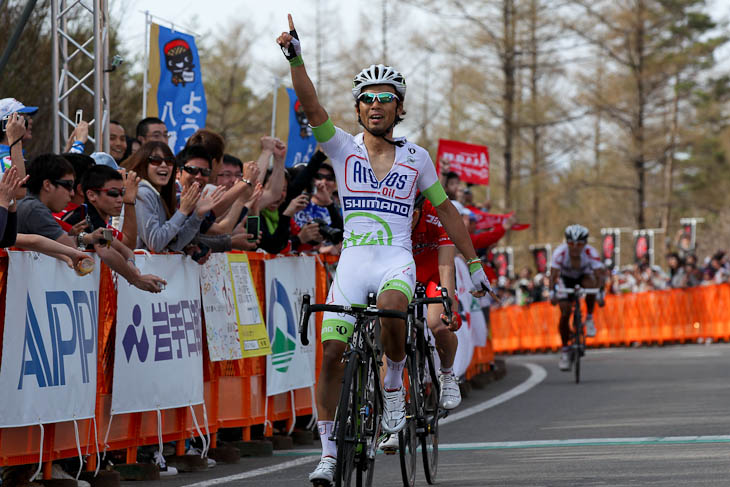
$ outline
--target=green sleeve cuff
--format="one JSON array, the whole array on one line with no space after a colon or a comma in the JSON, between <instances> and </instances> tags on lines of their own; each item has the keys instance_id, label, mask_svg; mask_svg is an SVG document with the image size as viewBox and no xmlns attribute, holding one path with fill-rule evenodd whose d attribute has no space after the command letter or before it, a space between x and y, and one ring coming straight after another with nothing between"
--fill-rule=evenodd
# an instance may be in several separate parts
<instances>
[{"instance_id":1,"label":"green sleeve cuff","mask_svg":"<svg viewBox=\"0 0 730 487\"><path fill-rule=\"evenodd\" d=\"M482 268L482 266L481 262L476 262L469 265L469 270L470 274L474 274L477 271Z\"/></svg>"},{"instance_id":2,"label":"green sleeve cuff","mask_svg":"<svg viewBox=\"0 0 730 487\"><path fill-rule=\"evenodd\" d=\"M292 67L303 66L304 64L301 54L289 60L291 68Z\"/></svg>"},{"instance_id":3,"label":"green sleeve cuff","mask_svg":"<svg viewBox=\"0 0 730 487\"><path fill-rule=\"evenodd\" d=\"M320 125L312 128L313 135L314 135L317 142L322 143L329 141L335 134L335 127L330 117L327 121Z\"/></svg>"},{"instance_id":4,"label":"green sleeve cuff","mask_svg":"<svg viewBox=\"0 0 730 487\"><path fill-rule=\"evenodd\" d=\"M434 207L437 207L447 199L447 196L441 184L437 181L430 187L423 191L424 196L431 202Z\"/></svg>"}]
</instances>

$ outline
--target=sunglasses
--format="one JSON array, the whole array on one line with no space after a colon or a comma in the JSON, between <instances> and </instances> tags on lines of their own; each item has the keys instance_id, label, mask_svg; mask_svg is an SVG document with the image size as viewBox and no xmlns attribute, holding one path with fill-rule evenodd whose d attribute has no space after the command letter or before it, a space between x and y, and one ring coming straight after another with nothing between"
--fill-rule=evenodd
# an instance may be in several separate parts
<instances>
[{"instance_id":1,"label":"sunglasses","mask_svg":"<svg viewBox=\"0 0 730 487\"><path fill-rule=\"evenodd\" d=\"M54 180L52 184L61 186L67 190L71 192L74 188L74 180L64 179L60 179L58 180Z\"/></svg>"},{"instance_id":2,"label":"sunglasses","mask_svg":"<svg viewBox=\"0 0 730 487\"><path fill-rule=\"evenodd\" d=\"M358 100L364 103L369 104L375 103L376 98L379 103L384 104L392 102L395 100L401 100L398 96L394 94L389 92L375 93L366 92L359 95Z\"/></svg>"},{"instance_id":3,"label":"sunglasses","mask_svg":"<svg viewBox=\"0 0 730 487\"><path fill-rule=\"evenodd\" d=\"M202 176L206 177L210 176L211 172L211 169L205 168L201 168L193 166L182 166L182 168L181 169L190 174L194 176L199 175L197 174L202 174Z\"/></svg>"},{"instance_id":4,"label":"sunglasses","mask_svg":"<svg viewBox=\"0 0 730 487\"><path fill-rule=\"evenodd\" d=\"M150 156L148 159L148 163L151 165L160 165L164 162L169 166L174 166L176 161L174 157L168 157Z\"/></svg>"},{"instance_id":5,"label":"sunglasses","mask_svg":"<svg viewBox=\"0 0 730 487\"><path fill-rule=\"evenodd\" d=\"M324 179L328 181L335 181L335 177L333 174L329 174L317 173L314 177L315 180L319 180Z\"/></svg>"},{"instance_id":6,"label":"sunglasses","mask_svg":"<svg viewBox=\"0 0 730 487\"><path fill-rule=\"evenodd\" d=\"M116 189L118 188L110 188L106 189L102 188L89 188L93 191L103 192L107 194L109 197L114 198L125 196L124 195L126 191L126 188Z\"/></svg>"}]
</instances>

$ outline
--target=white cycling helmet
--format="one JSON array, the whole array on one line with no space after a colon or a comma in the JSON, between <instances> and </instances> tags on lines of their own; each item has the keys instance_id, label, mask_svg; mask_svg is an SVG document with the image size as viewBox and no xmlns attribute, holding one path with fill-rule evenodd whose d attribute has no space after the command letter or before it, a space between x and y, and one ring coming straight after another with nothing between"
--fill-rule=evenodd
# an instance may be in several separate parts
<instances>
[{"instance_id":1,"label":"white cycling helmet","mask_svg":"<svg viewBox=\"0 0 730 487\"><path fill-rule=\"evenodd\" d=\"M577 224L567 226L565 230L565 235L566 241L579 242L587 242L589 232L587 228L581 225Z\"/></svg>"},{"instance_id":2,"label":"white cycling helmet","mask_svg":"<svg viewBox=\"0 0 730 487\"><path fill-rule=\"evenodd\" d=\"M357 100L363 89L368 86L374 85L387 84L393 86L400 97L402 102L405 98L406 92L406 84L405 79L402 74L393 68L382 64L368 66L356 75L353 81L353 85L352 92L355 99Z\"/></svg>"}]
</instances>

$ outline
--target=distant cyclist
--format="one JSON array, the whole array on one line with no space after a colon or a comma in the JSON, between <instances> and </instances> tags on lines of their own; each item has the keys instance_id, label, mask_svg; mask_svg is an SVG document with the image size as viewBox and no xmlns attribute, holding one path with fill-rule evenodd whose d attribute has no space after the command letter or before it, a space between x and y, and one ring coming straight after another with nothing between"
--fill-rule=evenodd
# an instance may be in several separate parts
<instances>
[{"instance_id":1,"label":"distant cyclist","mask_svg":"<svg viewBox=\"0 0 730 487\"><path fill-rule=\"evenodd\" d=\"M569 350L570 332L570 319L572 308L568 295L556 292L556 287L559 282L564 288L574 288L577 284L584 288L597 288L604 282L605 270L598 251L587 243L589 232L587 228L578 224L573 224L565 228L565 238L566 242L557 247L552 258L550 274L550 300L553 305L559 304L561 313L559 325L562 345L559 368L565 371L570 370L570 354ZM586 336L591 337L596 336L596 328L593 319L593 312L596 301L596 295L586 295L587 314L585 321Z\"/></svg>"},{"instance_id":2,"label":"distant cyclist","mask_svg":"<svg viewBox=\"0 0 730 487\"><path fill-rule=\"evenodd\" d=\"M301 56L301 45L290 15L288 32L284 32L276 39L290 63L293 87L322 149L332 161L344 217L344 241L336 275L328 293L327 303L345 305L366 303L368 292L377 292L377 307L405 312L414 292L416 273L411 244L411 225L415 195L419 190L432 203L449 237L468 260L472 279L479 296L492 290L458 212L447 198L427 151L403 138L393 138L393 127L402 120L406 85L403 75L389 65L372 65L354 76L352 92L358 121L366 131L354 136L336 127L320 103ZM314 485L330 485L333 479L337 454L335 442L330 440L344 369L342 358L355 320L332 313L325 313L322 326L323 356L321 371L317 386L318 427L323 448L321 462L308 478ZM399 319L383 319L381 336L387 364L384 389L383 431L395 434L406 425L404 390L402 386L402 374L405 363L405 323Z\"/></svg>"}]
</instances>

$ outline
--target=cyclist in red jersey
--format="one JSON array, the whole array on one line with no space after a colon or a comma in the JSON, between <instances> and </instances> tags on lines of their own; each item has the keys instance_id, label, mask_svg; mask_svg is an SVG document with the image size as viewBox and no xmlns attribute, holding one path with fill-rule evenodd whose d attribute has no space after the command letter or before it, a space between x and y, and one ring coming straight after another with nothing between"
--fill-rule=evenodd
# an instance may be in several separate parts
<instances>
[{"instance_id":1,"label":"cyclist in red jersey","mask_svg":"<svg viewBox=\"0 0 730 487\"><path fill-rule=\"evenodd\" d=\"M443 227L434 208L431 203L419 195L416 199L414 206L412 239L414 260L416 264L416 280L426 286L427 297L439 297L441 285L446 288L451 299L453 308L456 312L457 302L454 298L455 294L455 272L454 263L456 249ZM434 337L441 364L439 375L441 387L440 405L446 409L453 409L461 403L461 396L458 384L453 372L453 365L458 343L457 337L454 333L461 325L461 317L454 311L452 321L448 322L444 314L443 306L439 304L428 305L427 322Z\"/></svg>"}]
</instances>

